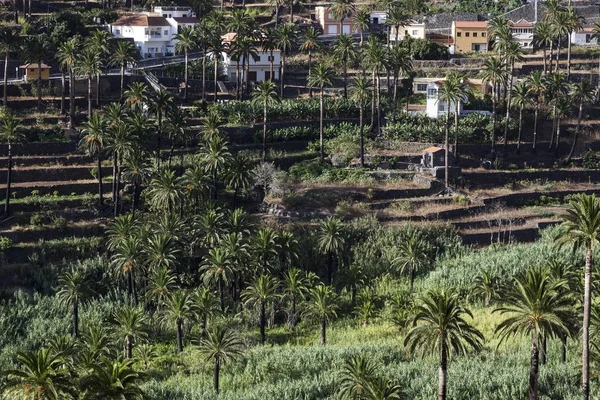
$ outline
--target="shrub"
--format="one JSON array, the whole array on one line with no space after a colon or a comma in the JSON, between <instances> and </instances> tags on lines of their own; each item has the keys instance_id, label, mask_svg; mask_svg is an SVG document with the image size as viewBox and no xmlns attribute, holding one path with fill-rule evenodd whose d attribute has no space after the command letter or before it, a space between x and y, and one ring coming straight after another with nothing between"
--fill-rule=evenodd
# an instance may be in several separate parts
<instances>
[{"instance_id":1,"label":"shrub","mask_svg":"<svg viewBox=\"0 0 600 400\"><path fill-rule=\"evenodd\" d=\"M584 168L590 169L594 169L598 168L599 163L598 162L598 158L595 152L591 150L589 150L582 154L582 164Z\"/></svg>"},{"instance_id":2,"label":"shrub","mask_svg":"<svg viewBox=\"0 0 600 400\"><path fill-rule=\"evenodd\" d=\"M34 213L30 218L30 223L32 226L36 226L38 227L44 225L45 221L45 218L43 214L39 213Z\"/></svg>"},{"instance_id":3,"label":"shrub","mask_svg":"<svg viewBox=\"0 0 600 400\"><path fill-rule=\"evenodd\" d=\"M3 252L9 250L13 245L13 241L9 238L4 236L0 236L0 252Z\"/></svg>"}]
</instances>

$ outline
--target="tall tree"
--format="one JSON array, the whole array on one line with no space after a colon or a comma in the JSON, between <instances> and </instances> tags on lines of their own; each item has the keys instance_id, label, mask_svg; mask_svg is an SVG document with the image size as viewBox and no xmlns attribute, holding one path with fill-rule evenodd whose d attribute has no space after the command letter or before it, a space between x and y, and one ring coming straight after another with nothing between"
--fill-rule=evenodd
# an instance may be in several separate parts
<instances>
[{"instance_id":1,"label":"tall tree","mask_svg":"<svg viewBox=\"0 0 600 400\"><path fill-rule=\"evenodd\" d=\"M351 17L355 9L354 3L350 0L335 0L329 7L329 11L333 17L335 19L339 21L339 30L338 34L341 35L345 34L343 27L344 27L344 20ZM349 35L352 32L348 32Z\"/></svg>"},{"instance_id":2,"label":"tall tree","mask_svg":"<svg viewBox=\"0 0 600 400\"><path fill-rule=\"evenodd\" d=\"M521 81L514 86L512 90L512 106L517 108L519 111L518 133L516 153L520 155L521 147L522 136L523 116L523 112L525 108L529 105L532 99L531 98L530 87L526 81Z\"/></svg>"},{"instance_id":3,"label":"tall tree","mask_svg":"<svg viewBox=\"0 0 600 400\"><path fill-rule=\"evenodd\" d=\"M99 55L92 47L86 47L80 55L75 68L77 75L87 77L87 87L88 119L92 114L92 86L93 78L101 73L101 60Z\"/></svg>"},{"instance_id":4,"label":"tall tree","mask_svg":"<svg viewBox=\"0 0 600 400\"><path fill-rule=\"evenodd\" d=\"M3 104L6 108L8 104L7 100L8 92L8 66L10 54L17 51L21 44L21 38L19 30L14 27L2 27L0 30L0 53L4 53L4 64L3 87Z\"/></svg>"},{"instance_id":5,"label":"tall tree","mask_svg":"<svg viewBox=\"0 0 600 400\"><path fill-rule=\"evenodd\" d=\"M118 358L115 360L103 357L91 366L89 374L84 376L81 381L81 387L85 388L85 398L92 400L118 400L122 399L135 400L143 400L146 396L140 386L142 382L140 374L135 371L133 360Z\"/></svg>"},{"instance_id":6,"label":"tall tree","mask_svg":"<svg viewBox=\"0 0 600 400\"><path fill-rule=\"evenodd\" d=\"M24 134L20 130L21 126L19 121L12 112L6 110L0 114L0 142L7 144L7 157L8 159L6 187L4 210L5 217L10 213L10 202L13 166L12 145L25 142L26 138Z\"/></svg>"},{"instance_id":7,"label":"tall tree","mask_svg":"<svg viewBox=\"0 0 600 400\"><path fill-rule=\"evenodd\" d=\"M99 66L101 67L97 70L96 77L96 90L95 103L96 107L99 107L100 100L100 76L103 68L109 64L105 61L109 58L109 54L113 51L110 47L110 41L112 36L107 30L97 30L92 33L92 35L86 39L86 46L94 50L100 59Z\"/></svg>"},{"instance_id":8,"label":"tall tree","mask_svg":"<svg viewBox=\"0 0 600 400\"><path fill-rule=\"evenodd\" d=\"M542 102L542 98L545 92L545 75L541 71L537 70L532 72L526 79L527 84L529 87L529 91L534 98L535 107L534 110L534 120L533 135L532 152L535 154L537 150L537 137L538 123Z\"/></svg>"},{"instance_id":9,"label":"tall tree","mask_svg":"<svg viewBox=\"0 0 600 400\"><path fill-rule=\"evenodd\" d=\"M547 46L549 46L553 43L554 37L554 33L551 25L546 21L540 21L535 25L534 30L534 45L542 48L543 52L543 60L544 66L543 73L546 74L548 70L547 61ZM550 70L553 68L550 66ZM550 56L550 60L552 59Z\"/></svg>"},{"instance_id":10,"label":"tall tree","mask_svg":"<svg viewBox=\"0 0 600 400\"><path fill-rule=\"evenodd\" d=\"M418 235L412 235L408 237L405 237L398 247L398 256L392 261L392 265L400 269L400 272L408 274L410 279L410 290L412 294L415 277L417 273L422 272L430 268L433 261L431 254L432 250L431 247L425 238Z\"/></svg>"},{"instance_id":11,"label":"tall tree","mask_svg":"<svg viewBox=\"0 0 600 400\"><path fill-rule=\"evenodd\" d=\"M177 40L175 47L176 52L184 54L184 100L187 100L188 92L188 56L189 52L197 47L197 36L195 33L193 28L189 27L185 27L175 35L173 37L174 40Z\"/></svg>"},{"instance_id":12,"label":"tall tree","mask_svg":"<svg viewBox=\"0 0 600 400\"><path fill-rule=\"evenodd\" d=\"M567 207L566 214L562 216L561 232L557 239L559 245L571 245L577 248L585 248L584 286L582 338L582 389L585 400L589 400L590 382L589 362L590 358L590 323L591 307L592 267L593 263L592 259L593 251L599 241L600 235L600 200L594 195L579 194Z\"/></svg>"},{"instance_id":13,"label":"tall tree","mask_svg":"<svg viewBox=\"0 0 600 400\"><path fill-rule=\"evenodd\" d=\"M308 54L308 71L312 70L312 58L313 52L321 50L321 45L318 39L321 34L318 30L313 27L309 27L304 31L302 44L300 45L299 50L303 52ZM312 97L312 85L309 88L309 97Z\"/></svg>"},{"instance_id":14,"label":"tall tree","mask_svg":"<svg viewBox=\"0 0 600 400\"><path fill-rule=\"evenodd\" d=\"M289 51L294 49L298 40L298 33L294 24L288 23L279 26L275 32L275 45L279 48L281 57L280 58L280 97L284 99L285 77L285 70L287 54Z\"/></svg>"},{"instance_id":15,"label":"tall tree","mask_svg":"<svg viewBox=\"0 0 600 400\"><path fill-rule=\"evenodd\" d=\"M200 149L198 154L203 163L206 170L212 178L213 182L212 194L213 200L217 200L217 193L219 180L218 179L220 174L224 171L231 161L231 154L228 148L227 143L218 136L213 136L212 138L205 140Z\"/></svg>"},{"instance_id":16,"label":"tall tree","mask_svg":"<svg viewBox=\"0 0 600 400\"><path fill-rule=\"evenodd\" d=\"M206 339L201 341L200 346L200 351L205 356L207 361L213 361L214 365L213 372L213 386L216 393L219 394L220 385L219 381L221 368L227 361L234 360L242 354L242 348L243 344L234 333L225 327L219 325L215 325L208 331Z\"/></svg>"},{"instance_id":17,"label":"tall tree","mask_svg":"<svg viewBox=\"0 0 600 400\"><path fill-rule=\"evenodd\" d=\"M91 288L91 281L83 272L75 270L73 271L68 271L62 274L59 279L59 289L57 293L57 296L62 304L72 308L72 318L73 322L72 329L72 335L77 338L79 335L79 306L89 298L93 292Z\"/></svg>"},{"instance_id":18,"label":"tall tree","mask_svg":"<svg viewBox=\"0 0 600 400\"><path fill-rule=\"evenodd\" d=\"M126 69L129 64L134 64L138 61L139 57L139 52L133 43L126 41L118 41L110 57L110 61L109 65L116 66L120 67L121 70L120 75L120 97L123 97L124 90L125 74Z\"/></svg>"},{"instance_id":19,"label":"tall tree","mask_svg":"<svg viewBox=\"0 0 600 400\"><path fill-rule=\"evenodd\" d=\"M278 290L278 283L276 279L267 274L262 274L242 292L242 298L246 305L259 308L259 320L261 344L265 344L266 310L267 306L274 300Z\"/></svg>"},{"instance_id":20,"label":"tall tree","mask_svg":"<svg viewBox=\"0 0 600 400\"><path fill-rule=\"evenodd\" d=\"M324 109L324 87L332 85L334 73L327 65L321 63L316 65L309 73L308 81L310 86L314 86L319 87L320 91L319 101L320 107L319 127L320 145L320 161L324 161L324 140L323 131Z\"/></svg>"},{"instance_id":21,"label":"tall tree","mask_svg":"<svg viewBox=\"0 0 600 400\"><path fill-rule=\"evenodd\" d=\"M224 249L218 248L212 248L209 252L200 268L203 274L203 281L207 284L216 284L217 286L220 300L221 312L225 312L225 301L224 297L225 285L229 283L232 277L231 256Z\"/></svg>"},{"instance_id":22,"label":"tall tree","mask_svg":"<svg viewBox=\"0 0 600 400\"><path fill-rule=\"evenodd\" d=\"M567 283L563 280L553 280L549 270L539 267L529 269L526 273L514 279L514 285L510 285L501 297L504 304L493 311L509 315L496 327L496 333L500 335L500 343L511 337L517 335L530 335L530 344L529 400L538 400L538 392L539 355L542 338L555 337L560 338L569 335L573 317L573 302L571 297L561 292L560 288Z\"/></svg>"},{"instance_id":23,"label":"tall tree","mask_svg":"<svg viewBox=\"0 0 600 400\"><path fill-rule=\"evenodd\" d=\"M371 70L373 83L373 98L371 104L371 128L374 132L376 126L377 126L377 131L379 131L381 120L380 93L380 73L387 63L386 51L380 40L376 36L372 35L369 38L365 47L365 53L364 58L366 63ZM375 118L377 118L377 125L375 123Z\"/></svg>"},{"instance_id":24,"label":"tall tree","mask_svg":"<svg viewBox=\"0 0 600 400\"><path fill-rule=\"evenodd\" d=\"M498 57L490 57L485 60L483 71L483 79L486 84L490 84L492 87L492 119L493 123L491 135L491 141L492 149L495 149L495 139L497 119L497 107L499 87L506 81L507 75L507 68L505 63Z\"/></svg>"},{"instance_id":25,"label":"tall tree","mask_svg":"<svg viewBox=\"0 0 600 400\"><path fill-rule=\"evenodd\" d=\"M268 107L279 101L276 90L275 84L271 80L266 80L259 83L254 90L252 96L253 102L262 106L263 110L263 127L262 150L262 161L265 162L266 158L267 144L266 146L267 136Z\"/></svg>"},{"instance_id":26,"label":"tall tree","mask_svg":"<svg viewBox=\"0 0 600 400\"><path fill-rule=\"evenodd\" d=\"M75 36L61 44L57 51L56 56L62 69L68 71L69 77L69 125L70 129L74 129L75 125L75 74L79 60L81 43L79 36Z\"/></svg>"},{"instance_id":27,"label":"tall tree","mask_svg":"<svg viewBox=\"0 0 600 400\"><path fill-rule=\"evenodd\" d=\"M345 235L344 225L342 221L334 217L330 217L320 222L319 226L318 241L319 250L327 255L327 276L329 285L333 284L334 272L334 261L342 250L346 242Z\"/></svg>"},{"instance_id":28,"label":"tall tree","mask_svg":"<svg viewBox=\"0 0 600 400\"><path fill-rule=\"evenodd\" d=\"M192 314L192 299L184 290L176 290L167 297L162 309L161 318L165 323L174 323L176 330L177 352L181 353L184 347L183 340L183 333L184 323L191 320Z\"/></svg>"},{"instance_id":29,"label":"tall tree","mask_svg":"<svg viewBox=\"0 0 600 400\"><path fill-rule=\"evenodd\" d=\"M320 284L309 291L309 299L306 305L305 314L311 318L317 319L320 324L320 341L321 345L326 345L326 331L328 323L334 318L337 317L338 303L338 298L331 286Z\"/></svg>"},{"instance_id":30,"label":"tall tree","mask_svg":"<svg viewBox=\"0 0 600 400\"><path fill-rule=\"evenodd\" d=\"M408 333L403 344L413 353L419 347L423 353L437 354L439 358L439 365L438 400L447 400L447 373L448 359L452 352L459 354L466 354L469 348L479 349L484 338L482 333L468 322L465 317L473 317L471 312L461 304L457 294L450 294L447 290L427 291L416 307L413 322L413 327Z\"/></svg>"},{"instance_id":31,"label":"tall tree","mask_svg":"<svg viewBox=\"0 0 600 400\"><path fill-rule=\"evenodd\" d=\"M511 41L506 46L503 53L503 57L508 65L508 75L506 84L507 88L506 115L504 123L504 151L506 154L507 147L511 105L513 89L513 79L515 62L522 60L523 50L520 43ZM512 32L511 37L512 39Z\"/></svg>"},{"instance_id":32,"label":"tall tree","mask_svg":"<svg viewBox=\"0 0 600 400\"><path fill-rule=\"evenodd\" d=\"M356 56L357 52L355 48L353 39L351 35L341 34L338 38L333 47L333 53L335 57L341 60L343 66L344 84L344 98L348 97L347 89L348 77L348 62L352 61Z\"/></svg>"},{"instance_id":33,"label":"tall tree","mask_svg":"<svg viewBox=\"0 0 600 400\"><path fill-rule=\"evenodd\" d=\"M28 36L25 41L24 45L24 49L28 62L33 63L38 65L37 74L37 103L38 111L42 111L42 67L44 59L49 58L49 39L46 34L40 34L35 36Z\"/></svg>"},{"instance_id":34,"label":"tall tree","mask_svg":"<svg viewBox=\"0 0 600 400\"><path fill-rule=\"evenodd\" d=\"M102 163L105 147L107 124L102 114L93 114L85 124L82 133L84 135L81 140L80 145L86 152L89 156L96 158L97 162L98 196L99 210L102 210L103 204L103 186Z\"/></svg>"},{"instance_id":35,"label":"tall tree","mask_svg":"<svg viewBox=\"0 0 600 400\"><path fill-rule=\"evenodd\" d=\"M370 11L367 7L362 7L355 12L353 16L353 22L352 26L354 29L359 31L360 35L360 40L359 45L362 46L364 42L364 33L370 31L371 27L371 18Z\"/></svg>"},{"instance_id":36,"label":"tall tree","mask_svg":"<svg viewBox=\"0 0 600 400\"><path fill-rule=\"evenodd\" d=\"M129 359L133 358L133 347L136 342L144 339L147 337L148 329L148 321L147 317L142 309L136 307L124 306L114 311L113 315L115 326L115 333L119 338L123 340L124 346L124 356Z\"/></svg>"},{"instance_id":37,"label":"tall tree","mask_svg":"<svg viewBox=\"0 0 600 400\"><path fill-rule=\"evenodd\" d=\"M587 79L584 79L572 85L571 98L578 108L578 113L577 124L573 141L569 154L566 161L569 162L573 155L581 129L581 124L583 117L583 111L585 105L592 102L595 98L595 88L591 81Z\"/></svg>"},{"instance_id":38,"label":"tall tree","mask_svg":"<svg viewBox=\"0 0 600 400\"><path fill-rule=\"evenodd\" d=\"M371 98L372 89L368 78L363 73L355 78L353 85L350 88L350 97L358 103L359 109L359 118L360 140L360 163L361 167L365 167L364 158L364 114L365 108L368 104Z\"/></svg>"}]
</instances>

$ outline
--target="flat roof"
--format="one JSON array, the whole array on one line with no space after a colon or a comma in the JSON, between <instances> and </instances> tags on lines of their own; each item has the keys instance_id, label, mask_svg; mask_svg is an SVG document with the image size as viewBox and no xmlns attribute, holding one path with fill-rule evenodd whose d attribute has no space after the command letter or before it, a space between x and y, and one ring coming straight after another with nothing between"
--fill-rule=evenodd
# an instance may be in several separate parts
<instances>
[{"instance_id":1,"label":"flat roof","mask_svg":"<svg viewBox=\"0 0 600 400\"><path fill-rule=\"evenodd\" d=\"M488 26L488 22L486 21L454 21L454 25L458 28L487 28Z\"/></svg>"}]
</instances>

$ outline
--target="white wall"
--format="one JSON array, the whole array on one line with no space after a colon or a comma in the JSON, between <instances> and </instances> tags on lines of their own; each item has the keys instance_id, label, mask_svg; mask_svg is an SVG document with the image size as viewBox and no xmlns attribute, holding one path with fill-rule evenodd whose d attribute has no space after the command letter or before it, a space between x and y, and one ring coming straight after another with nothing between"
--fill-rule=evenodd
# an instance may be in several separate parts
<instances>
[{"instance_id":1,"label":"white wall","mask_svg":"<svg viewBox=\"0 0 600 400\"><path fill-rule=\"evenodd\" d=\"M593 33L589 32L572 32L570 36L571 43L576 45L587 46L594 46L598 45L597 38L593 37Z\"/></svg>"}]
</instances>

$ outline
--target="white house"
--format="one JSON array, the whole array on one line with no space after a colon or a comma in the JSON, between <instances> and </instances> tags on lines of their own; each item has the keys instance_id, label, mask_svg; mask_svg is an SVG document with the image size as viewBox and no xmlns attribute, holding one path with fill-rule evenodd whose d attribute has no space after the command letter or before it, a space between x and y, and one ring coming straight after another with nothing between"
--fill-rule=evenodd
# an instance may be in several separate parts
<instances>
[{"instance_id":1,"label":"white house","mask_svg":"<svg viewBox=\"0 0 600 400\"><path fill-rule=\"evenodd\" d=\"M426 107L424 111L429 117L436 118L440 116L444 116L447 112L454 113L455 109L454 103L450 103L450 108L446 103L446 101L439 99L440 91L444 84L444 79L438 79L434 81L428 79L432 78L425 78L428 81L421 81L420 83L416 83L417 87L417 92L422 92L423 85L427 83L426 100ZM489 92L489 85L484 82L480 79L468 79L468 84L472 91L480 91L483 93ZM463 102L459 102L458 107L459 115L464 115L474 113L478 113L486 115L492 114L486 110L465 110Z\"/></svg>"},{"instance_id":2,"label":"white house","mask_svg":"<svg viewBox=\"0 0 600 400\"><path fill-rule=\"evenodd\" d=\"M534 37L534 24L530 22L525 19L521 19L516 22L509 20L509 24L512 35L514 41L518 42L524 49L533 49Z\"/></svg>"},{"instance_id":3,"label":"white house","mask_svg":"<svg viewBox=\"0 0 600 400\"><path fill-rule=\"evenodd\" d=\"M315 6L315 17L317 21L320 25L325 35L340 35L340 21L334 18L328 6ZM360 32L353 26L352 16L348 15L344 20L342 28L342 34L355 34Z\"/></svg>"},{"instance_id":4,"label":"white house","mask_svg":"<svg viewBox=\"0 0 600 400\"><path fill-rule=\"evenodd\" d=\"M570 40L573 45L586 46L598 46L598 41L595 35L593 28L587 27L577 31L573 31L570 36Z\"/></svg>"},{"instance_id":5,"label":"white house","mask_svg":"<svg viewBox=\"0 0 600 400\"><path fill-rule=\"evenodd\" d=\"M406 37L410 37L414 39L426 39L426 22L422 21L411 20L409 24L405 26L398 27L398 41L402 40ZM396 27L391 26L390 41L393 42L396 40Z\"/></svg>"},{"instance_id":6,"label":"white house","mask_svg":"<svg viewBox=\"0 0 600 400\"><path fill-rule=\"evenodd\" d=\"M119 18L109 26L112 35L118 38L128 38L133 40L142 57L146 58L153 57L160 57L174 54L176 41L172 38L185 27L193 27L200 22L194 15L190 7L162 6L156 6L153 13L147 12L137 13L125 15Z\"/></svg>"},{"instance_id":7,"label":"white house","mask_svg":"<svg viewBox=\"0 0 600 400\"><path fill-rule=\"evenodd\" d=\"M376 11L376 10L370 12L370 20L372 25L384 25L386 21L387 17L387 15L386 11Z\"/></svg>"},{"instance_id":8,"label":"white house","mask_svg":"<svg viewBox=\"0 0 600 400\"><path fill-rule=\"evenodd\" d=\"M270 79L271 59L271 51L259 47L256 51L256 57L250 57L248 69L249 67L247 82L258 82ZM225 73L230 81L237 82L237 61L231 57L228 53L224 52L222 56ZM280 51L276 49L272 51L273 70L274 80L279 79ZM237 37L237 33L228 33L222 36L223 42L233 44ZM242 70L242 60L240 60L240 76L246 72Z\"/></svg>"}]
</instances>

